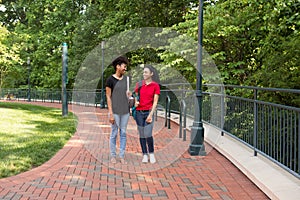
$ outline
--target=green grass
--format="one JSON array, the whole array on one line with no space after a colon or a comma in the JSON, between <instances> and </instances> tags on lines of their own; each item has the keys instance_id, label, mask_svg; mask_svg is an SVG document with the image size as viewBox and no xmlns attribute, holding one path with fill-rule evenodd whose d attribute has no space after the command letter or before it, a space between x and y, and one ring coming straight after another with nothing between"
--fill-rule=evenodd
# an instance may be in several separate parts
<instances>
[{"instance_id":1,"label":"green grass","mask_svg":"<svg viewBox=\"0 0 300 200\"><path fill-rule=\"evenodd\" d=\"M0 178L12 176L39 166L47 161L58 152L76 131L77 121L76 117L70 111L67 117L62 117L62 111L58 109L24 104L0 102Z\"/></svg>"}]
</instances>

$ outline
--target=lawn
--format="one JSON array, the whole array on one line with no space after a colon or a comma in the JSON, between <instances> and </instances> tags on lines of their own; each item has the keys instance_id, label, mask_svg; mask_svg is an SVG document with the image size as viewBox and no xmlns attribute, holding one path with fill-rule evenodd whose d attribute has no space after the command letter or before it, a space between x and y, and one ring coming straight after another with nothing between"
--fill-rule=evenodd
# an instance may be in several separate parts
<instances>
[{"instance_id":1,"label":"lawn","mask_svg":"<svg viewBox=\"0 0 300 200\"><path fill-rule=\"evenodd\" d=\"M15 103L0 102L0 178L12 176L39 166L47 161L58 152L76 131L77 121L76 117L70 111L67 117L62 117L62 112L58 109L25 104Z\"/></svg>"}]
</instances>

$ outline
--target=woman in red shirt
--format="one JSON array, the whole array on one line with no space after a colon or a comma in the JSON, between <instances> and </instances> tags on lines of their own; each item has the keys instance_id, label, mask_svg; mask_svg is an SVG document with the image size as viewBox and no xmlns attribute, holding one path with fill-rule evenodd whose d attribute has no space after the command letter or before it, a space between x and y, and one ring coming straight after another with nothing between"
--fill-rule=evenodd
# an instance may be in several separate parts
<instances>
[{"instance_id":1,"label":"woman in red shirt","mask_svg":"<svg viewBox=\"0 0 300 200\"><path fill-rule=\"evenodd\" d=\"M152 134L153 129L154 115L153 115L156 109L160 93L159 78L158 74L155 68L150 65L145 65L143 72L143 79L141 87L137 82L135 89L135 93L138 95L139 92L139 99L136 99L136 121L138 128L140 143L142 149L143 157L142 162L147 164L148 160L148 156L149 154L151 164L156 162L154 154L154 142Z\"/></svg>"}]
</instances>

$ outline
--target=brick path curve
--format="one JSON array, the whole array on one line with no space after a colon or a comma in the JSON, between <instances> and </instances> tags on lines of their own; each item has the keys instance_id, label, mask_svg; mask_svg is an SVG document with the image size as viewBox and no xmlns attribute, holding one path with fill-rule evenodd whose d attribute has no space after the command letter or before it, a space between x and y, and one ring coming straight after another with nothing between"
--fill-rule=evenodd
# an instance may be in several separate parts
<instances>
[{"instance_id":1,"label":"brick path curve","mask_svg":"<svg viewBox=\"0 0 300 200\"><path fill-rule=\"evenodd\" d=\"M110 129L107 116L107 110L90 107L69 105L69 110L75 113L79 119L76 133L60 151L51 159L41 166L12 177L0 179L0 199L6 200L45 199L69 200L110 199L208 199L218 199L228 200L232 199L243 200L250 199L261 200L270 199L229 161L215 150L211 150L207 156L190 156L187 151L189 138L185 142L178 138L178 125L172 122L171 129L165 128L163 119L159 119L155 124L155 149L157 164L142 164L139 144L134 122L131 118L128 127L126 158L129 164L123 165L119 162L113 165L109 162L108 140ZM61 104L36 102L30 102L34 104L61 108Z\"/></svg>"}]
</instances>

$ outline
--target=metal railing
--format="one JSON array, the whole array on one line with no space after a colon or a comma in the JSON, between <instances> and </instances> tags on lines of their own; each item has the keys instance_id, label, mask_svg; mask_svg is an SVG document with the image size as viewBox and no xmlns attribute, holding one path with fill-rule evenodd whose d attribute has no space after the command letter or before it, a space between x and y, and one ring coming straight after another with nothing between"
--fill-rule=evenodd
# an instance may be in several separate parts
<instances>
[{"instance_id":1,"label":"metal railing","mask_svg":"<svg viewBox=\"0 0 300 200\"><path fill-rule=\"evenodd\" d=\"M184 100L181 100L180 105L179 123L179 138L182 138L183 136L183 141L186 141L186 129L187 117L186 113L187 109L186 108L186 104Z\"/></svg>"},{"instance_id":2,"label":"metal railing","mask_svg":"<svg viewBox=\"0 0 300 200\"><path fill-rule=\"evenodd\" d=\"M300 108L286 105L282 105L261 100L258 98L263 98L265 93L269 92L293 94L296 98L300 97L300 90L270 88L248 87L228 85L206 84L203 94L202 116L204 122L217 128L221 131L221 135L227 134L238 141L252 148L255 157L258 153L264 156L283 168L300 179L300 167L299 163L300 159ZM172 112L177 112L178 107L176 102L180 102L180 114L184 118L188 117L193 118L195 110L195 100L193 90L188 90L172 89L173 96L174 95L170 104ZM186 127L181 125L182 121L180 117L180 137L182 132ZM172 93L167 90L162 92L168 92L168 96ZM183 101L185 103L186 109L182 104Z\"/></svg>"},{"instance_id":3,"label":"metal railing","mask_svg":"<svg viewBox=\"0 0 300 200\"><path fill-rule=\"evenodd\" d=\"M247 87L240 86L211 84L209 85L204 85L205 89L203 93L203 105L202 114L204 122L220 129L222 135L226 134L252 148L255 156L259 153L291 173L300 179L300 167L299 163L300 159L300 108L268 102L261 99L262 95L268 92L281 92L300 96L300 90L295 90L271 88ZM180 129L179 136L186 140L186 117L193 118L195 111L195 93L193 89L180 84L173 86L164 85L167 89L161 91L161 96L159 101L160 107L165 108L166 127L170 125L170 112L179 114L180 118ZM74 104L80 104L86 106L99 106L101 98L101 90L93 91L75 91L67 90L68 102ZM61 103L61 90L37 90L31 89L31 101L57 102ZM27 90L15 89L5 89L1 88L0 95L2 99L8 94L12 94L16 100L27 100Z\"/></svg>"},{"instance_id":4,"label":"metal railing","mask_svg":"<svg viewBox=\"0 0 300 200\"><path fill-rule=\"evenodd\" d=\"M252 148L255 156L259 153L277 164L299 178L300 178L300 167L299 163L300 159L300 108L273 103L260 100L258 93L277 92L292 93L299 97L300 90L296 90L269 88L233 86L228 85L223 87L226 89L239 89L251 91L253 98L248 98L237 96L222 94L220 95L208 92L205 94L206 98L219 98L221 115L219 120L213 119L212 121L208 114L204 120L220 128L221 130ZM221 87L217 85L207 85L213 87ZM223 121L224 123L222 128Z\"/></svg>"},{"instance_id":5,"label":"metal railing","mask_svg":"<svg viewBox=\"0 0 300 200\"><path fill-rule=\"evenodd\" d=\"M170 124L171 116L171 110L170 108L171 100L168 94L167 93L166 97L165 101L166 100L165 104L166 102L165 107L165 127L168 127L169 130L171 128Z\"/></svg>"}]
</instances>

